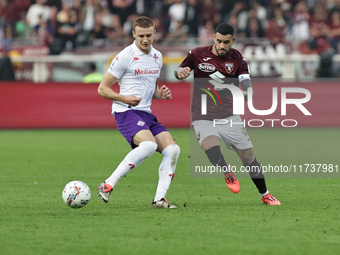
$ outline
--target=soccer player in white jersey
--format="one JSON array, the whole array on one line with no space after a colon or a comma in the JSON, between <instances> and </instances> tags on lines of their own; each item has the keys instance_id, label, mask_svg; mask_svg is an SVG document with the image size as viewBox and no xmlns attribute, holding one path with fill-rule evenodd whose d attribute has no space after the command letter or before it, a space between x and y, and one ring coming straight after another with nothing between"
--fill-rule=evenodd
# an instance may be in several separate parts
<instances>
[{"instance_id":1,"label":"soccer player in white jersey","mask_svg":"<svg viewBox=\"0 0 340 255\"><path fill-rule=\"evenodd\" d=\"M121 178L139 165L156 151L162 153L163 157L162 161L159 167L159 180L155 196L151 207L158 208L178 208L174 205L169 203L165 198L168 189L174 176L177 162L180 152L180 147L176 144L171 135L157 120L157 119L151 112L150 107L153 99L171 99L172 95L170 89L164 85L159 88L158 83L162 66L162 54L152 47L156 32L153 20L147 17L140 17L135 20L132 33L135 40L132 44L120 52L113 60L98 88L98 93L105 98L113 101L112 108L112 113L115 117L115 121L118 129L129 143L133 150L130 151L110 176L102 183L98 187L98 194L106 204L109 200L109 197L113 189ZM110 87L118 81L120 88L119 94L113 91Z\"/></svg>"}]
</instances>

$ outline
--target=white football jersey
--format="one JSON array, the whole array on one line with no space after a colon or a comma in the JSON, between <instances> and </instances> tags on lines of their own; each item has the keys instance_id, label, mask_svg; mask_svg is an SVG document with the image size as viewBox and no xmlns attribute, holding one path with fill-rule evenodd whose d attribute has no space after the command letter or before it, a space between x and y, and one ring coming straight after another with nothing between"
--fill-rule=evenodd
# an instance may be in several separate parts
<instances>
[{"instance_id":1,"label":"white football jersey","mask_svg":"<svg viewBox=\"0 0 340 255\"><path fill-rule=\"evenodd\" d=\"M111 74L117 78L120 89L119 94L126 95L133 95L143 98L138 105L134 107L130 107L126 104L116 101L113 102L112 107L112 115L116 112L123 112L130 109L136 109L151 112L151 107L152 99L155 89L156 81L160 76L162 65L162 54L151 46L151 50L148 55L144 54L136 45L135 42L124 49L113 59L108 71Z\"/></svg>"}]
</instances>

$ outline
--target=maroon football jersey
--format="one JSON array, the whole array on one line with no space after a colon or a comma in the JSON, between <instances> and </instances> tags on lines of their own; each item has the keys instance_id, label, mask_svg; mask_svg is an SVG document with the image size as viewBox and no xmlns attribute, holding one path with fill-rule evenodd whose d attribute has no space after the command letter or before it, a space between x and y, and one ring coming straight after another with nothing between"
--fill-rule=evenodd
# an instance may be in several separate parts
<instances>
[{"instance_id":1,"label":"maroon football jersey","mask_svg":"<svg viewBox=\"0 0 340 255\"><path fill-rule=\"evenodd\" d=\"M227 89L220 89L214 85L218 83L223 84L233 84L238 87L238 76L242 74L248 74L249 72L247 63L240 52L232 48L226 56L222 57L214 55L211 51L212 46L207 46L205 47L199 47L192 50L191 49L179 67L188 67L194 70L194 88L192 102L192 116L193 120L210 120L226 118L233 115L233 100L231 92ZM207 96L207 115L201 115L201 94L207 94L207 90L211 94Z\"/></svg>"}]
</instances>

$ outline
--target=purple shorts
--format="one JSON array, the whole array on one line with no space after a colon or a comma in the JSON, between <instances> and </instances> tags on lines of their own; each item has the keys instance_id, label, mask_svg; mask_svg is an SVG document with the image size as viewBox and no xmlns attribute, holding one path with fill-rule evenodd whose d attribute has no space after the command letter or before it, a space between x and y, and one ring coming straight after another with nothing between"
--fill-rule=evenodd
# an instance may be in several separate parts
<instances>
[{"instance_id":1,"label":"purple shorts","mask_svg":"<svg viewBox=\"0 0 340 255\"><path fill-rule=\"evenodd\" d=\"M157 118L152 114L144 111L136 110L126 110L128 111L115 113L115 122L119 131L125 138L129 143L132 148L138 147L133 143L133 138L138 131L145 130L150 130L154 137L155 136L162 132L167 130L162 124L158 122Z\"/></svg>"}]
</instances>

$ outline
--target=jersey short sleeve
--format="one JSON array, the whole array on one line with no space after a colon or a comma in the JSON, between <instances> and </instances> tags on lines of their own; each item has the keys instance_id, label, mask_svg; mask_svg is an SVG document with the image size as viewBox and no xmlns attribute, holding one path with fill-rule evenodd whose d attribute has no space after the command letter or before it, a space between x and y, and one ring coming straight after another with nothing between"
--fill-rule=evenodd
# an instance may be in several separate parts
<instances>
[{"instance_id":1,"label":"jersey short sleeve","mask_svg":"<svg viewBox=\"0 0 340 255\"><path fill-rule=\"evenodd\" d=\"M119 79L123 76L125 72L128 67L130 60L129 62L129 58L127 58L123 53L125 52L121 52L113 59L110 66L107 71L111 74L118 79Z\"/></svg>"},{"instance_id":2,"label":"jersey short sleeve","mask_svg":"<svg viewBox=\"0 0 340 255\"><path fill-rule=\"evenodd\" d=\"M187 53L186 57L180 65L180 67L185 68L183 67L188 67L192 70L195 69L195 50L192 50Z\"/></svg>"},{"instance_id":3,"label":"jersey short sleeve","mask_svg":"<svg viewBox=\"0 0 340 255\"><path fill-rule=\"evenodd\" d=\"M163 65L163 57L161 53L159 51L160 61L160 71L162 69ZM158 78L159 78L161 74L160 72Z\"/></svg>"},{"instance_id":4,"label":"jersey short sleeve","mask_svg":"<svg viewBox=\"0 0 340 255\"><path fill-rule=\"evenodd\" d=\"M237 72L238 70L238 76L242 74L250 74L250 72L248 64L245 58L241 55L240 54L238 61L238 67Z\"/></svg>"}]
</instances>

